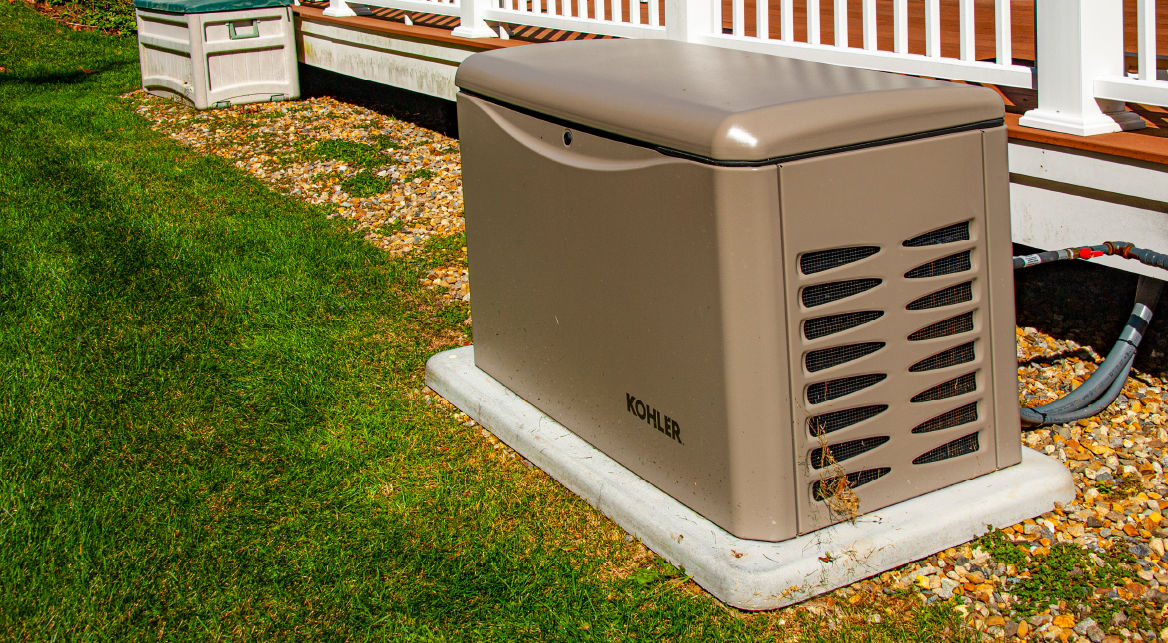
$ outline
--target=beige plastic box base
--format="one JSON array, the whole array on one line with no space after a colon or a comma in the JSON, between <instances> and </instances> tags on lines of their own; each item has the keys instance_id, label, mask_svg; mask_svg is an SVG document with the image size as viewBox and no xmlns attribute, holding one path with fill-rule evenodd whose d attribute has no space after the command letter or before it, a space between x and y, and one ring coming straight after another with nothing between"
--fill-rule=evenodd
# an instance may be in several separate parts
<instances>
[{"instance_id":1,"label":"beige plastic box base","mask_svg":"<svg viewBox=\"0 0 1168 643\"><path fill-rule=\"evenodd\" d=\"M246 103L285 100L299 98L299 84L291 7L268 8L223 12L182 14L137 10L140 62L143 88L152 94L178 100L200 109Z\"/></svg>"},{"instance_id":2,"label":"beige plastic box base","mask_svg":"<svg viewBox=\"0 0 1168 643\"><path fill-rule=\"evenodd\" d=\"M988 526L1005 527L1050 510L1056 502L1069 502L1076 494L1070 473L1060 462L1029 449L1022 449L1021 463L909 499L783 542L769 542L737 538L659 490L571 432L474 366L474 347L462 347L434 355L427 364L426 383L532 462L687 574L716 598L744 610L766 610L784 607L927 556L985 533Z\"/></svg>"}]
</instances>

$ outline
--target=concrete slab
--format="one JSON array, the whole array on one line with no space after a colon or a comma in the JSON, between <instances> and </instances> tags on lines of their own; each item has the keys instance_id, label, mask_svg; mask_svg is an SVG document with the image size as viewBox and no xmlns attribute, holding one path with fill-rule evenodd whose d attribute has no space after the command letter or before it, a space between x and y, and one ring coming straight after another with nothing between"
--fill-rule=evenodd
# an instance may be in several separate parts
<instances>
[{"instance_id":1,"label":"concrete slab","mask_svg":"<svg viewBox=\"0 0 1168 643\"><path fill-rule=\"evenodd\" d=\"M744 610L763 610L783 607L913 561L984 534L990 526L1005 527L1050 510L1056 502L1069 502L1076 495L1070 472L1058 461L1026 448L1020 464L860 516L853 522L840 523L788 541L776 543L738 539L652 486L557 423L474 366L473 347L462 347L434 355L427 364L426 383L511 447L602 512L671 563L684 569L699 585L724 602Z\"/></svg>"}]
</instances>

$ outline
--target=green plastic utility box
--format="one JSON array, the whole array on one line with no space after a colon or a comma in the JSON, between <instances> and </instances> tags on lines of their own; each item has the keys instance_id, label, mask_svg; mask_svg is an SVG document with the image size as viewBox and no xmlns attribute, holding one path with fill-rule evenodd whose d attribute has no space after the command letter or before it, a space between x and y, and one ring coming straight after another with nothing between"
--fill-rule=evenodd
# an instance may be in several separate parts
<instances>
[{"instance_id":1,"label":"green plastic utility box","mask_svg":"<svg viewBox=\"0 0 1168 643\"><path fill-rule=\"evenodd\" d=\"M200 109L245 103L294 99L299 95L291 0L135 0L143 88L153 94L182 101Z\"/></svg>"}]
</instances>

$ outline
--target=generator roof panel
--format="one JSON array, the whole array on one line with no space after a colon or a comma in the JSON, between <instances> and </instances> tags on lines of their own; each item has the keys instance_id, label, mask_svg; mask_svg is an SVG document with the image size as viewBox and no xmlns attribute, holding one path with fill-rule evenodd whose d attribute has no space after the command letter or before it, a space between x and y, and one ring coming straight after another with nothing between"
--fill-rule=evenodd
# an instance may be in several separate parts
<instances>
[{"instance_id":1,"label":"generator roof panel","mask_svg":"<svg viewBox=\"0 0 1168 643\"><path fill-rule=\"evenodd\" d=\"M455 82L464 90L557 119L646 143L720 161L763 161L965 126L1003 117L1003 102L995 92L984 88L674 41L608 39L530 45L475 54L462 63Z\"/></svg>"}]
</instances>

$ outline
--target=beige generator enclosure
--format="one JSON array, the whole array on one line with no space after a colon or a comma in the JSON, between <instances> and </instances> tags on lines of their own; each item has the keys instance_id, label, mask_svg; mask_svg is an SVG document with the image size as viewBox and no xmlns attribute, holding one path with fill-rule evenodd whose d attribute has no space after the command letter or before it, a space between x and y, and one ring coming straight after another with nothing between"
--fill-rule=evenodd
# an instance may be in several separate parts
<instances>
[{"instance_id":1,"label":"beige generator enclosure","mask_svg":"<svg viewBox=\"0 0 1168 643\"><path fill-rule=\"evenodd\" d=\"M143 88L153 94L183 101L199 109L263 101L287 100L299 97L299 84L290 0L135 0L139 40L140 63Z\"/></svg>"},{"instance_id":2,"label":"beige generator enclosure","mask_svg":"<svg viewBox=\"0 0 1168 643\"><path fill-rule=\"evenodd\" d=\"M1020 462L1005 134L1002 101L981 88L668 41L597 40L518 47L470 56L457 73L476 366L641 477L739 538L776 542Z\"/></svg>"}]
</instances>

